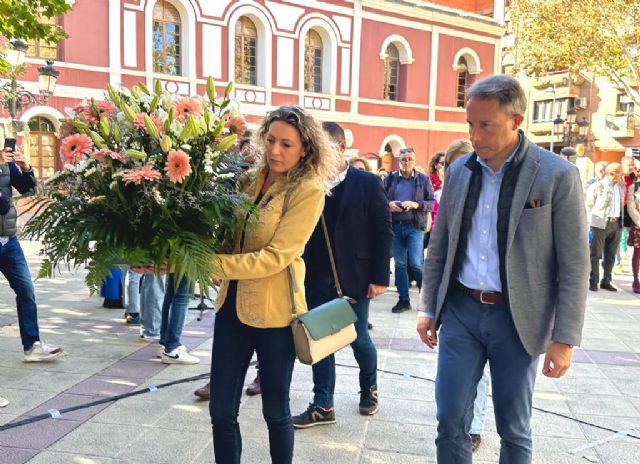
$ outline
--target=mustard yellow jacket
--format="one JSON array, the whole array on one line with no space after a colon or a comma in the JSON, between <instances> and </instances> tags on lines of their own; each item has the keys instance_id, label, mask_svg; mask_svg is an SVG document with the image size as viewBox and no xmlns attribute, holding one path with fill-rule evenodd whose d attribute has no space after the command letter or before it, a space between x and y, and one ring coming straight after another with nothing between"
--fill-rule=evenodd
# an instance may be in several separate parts
<instances>
[{"instance_id":1,"label":"mustard yellow jacket","mask_svg":"<svg viewBox=\"0 0 640 464\"><path fill-rule=\"evenodd\" d=\"M260 328L271 328L286 327L292 321L292 314L288 266L292 264L292 278L296 310L298 314L306 312L304 289L305 266L301 257L305 246L315 227L323 210L325 194L319 181L315 179L306 179L289 187L285 178L279 178L268 190L257 205L257 219L249 221L244 229L244 240L240 250L243 223L242 219L235 233L233 253L218 255L216 276L225 279L221 284L215 306L221 308L227 296L229 280L238 280L236 307L239 320L250 326ZM239 188L254 202L265 181L266 173L262 172ZM283 215L284 198L287 188L291 189L287 210Z\"/></svg>"}]
</instances>

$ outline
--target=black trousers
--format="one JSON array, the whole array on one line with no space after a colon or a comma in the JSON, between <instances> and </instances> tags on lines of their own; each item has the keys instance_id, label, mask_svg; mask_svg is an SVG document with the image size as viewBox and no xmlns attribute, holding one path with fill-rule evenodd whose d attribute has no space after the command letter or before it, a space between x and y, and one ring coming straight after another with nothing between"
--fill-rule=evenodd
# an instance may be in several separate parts
<instances>
[{"instance_id":1,"label":"black trousers","mask_svg":"<svg viewBox=\"0 0 640 464\"><path fill-rule=\"evenodd\" d=\"M608 221L605 229L591 227L592 237L590 252L591 270L589 282L597 284L599 279L599 269L600 259L603 258L603 275L601 283L605 284L609 284L611 280L611 275L620 241L622 228L620 221Z\"/></svg>"}]
</instances>

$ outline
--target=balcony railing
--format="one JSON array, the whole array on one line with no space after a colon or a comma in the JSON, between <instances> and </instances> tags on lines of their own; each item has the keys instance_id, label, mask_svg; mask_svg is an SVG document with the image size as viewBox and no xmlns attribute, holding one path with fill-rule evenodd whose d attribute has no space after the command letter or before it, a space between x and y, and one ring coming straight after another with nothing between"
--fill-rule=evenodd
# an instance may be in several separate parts
<instances>
[{"instance_id":1,"label":"balcony railing","mask_svg":"<svg viewBox=\"0 0 640 464\"><path fill-rule=\"evenodd\" d=\"M635 128L635 119L633 114L625 114L621 115L609 114L605 116L605 127L608 134L614 137L630 137L634 136Z\"/></svg>"}]
</instances>

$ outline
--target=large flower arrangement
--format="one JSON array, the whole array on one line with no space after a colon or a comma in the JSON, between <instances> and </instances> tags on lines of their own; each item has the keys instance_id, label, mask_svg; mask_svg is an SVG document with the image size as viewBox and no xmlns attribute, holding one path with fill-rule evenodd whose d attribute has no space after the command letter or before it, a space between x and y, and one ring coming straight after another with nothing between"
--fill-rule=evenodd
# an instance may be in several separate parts
<instances>
[{"instance_id":1,"label":"large flower arrangement","mask_svg":"<svg viewBox=\"0 0 640 464\"><path fill-rule=\"evenodd\" d=\"M68 267L88 266L87 285L95 292L113 265L152 263L174 269L178 280L183 276L207 289L212 282L211 269L225 230L233 226L236 207L251 208L235 190L235 178L243 163L233 149L237 136L241 136L247 126L230 99L231 83L222 97L216 97L214 81L209 78L205 97L175 97L164 92L158 81L152 93L141 83L129 90L109 87L105 101L90 100L75 108L73 117L62 125L60 153L65 168L48 181L48 195L35 199L29 210L34 215L25 225L24 236L42 240L44 258L39 276L51 276L64 264Z\"/></svg>"}]
</instances>

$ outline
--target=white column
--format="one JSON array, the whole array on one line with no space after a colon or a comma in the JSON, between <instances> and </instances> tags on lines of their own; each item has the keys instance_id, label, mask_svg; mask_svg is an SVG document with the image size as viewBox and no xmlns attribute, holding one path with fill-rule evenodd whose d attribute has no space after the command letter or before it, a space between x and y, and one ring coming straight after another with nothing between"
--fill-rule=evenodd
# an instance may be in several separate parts
<instances>
[{"instance_id":1,"label":"white column","mask_svg":"<svg viewBox=\"0 0 640 464\"><path fill-rule=\"evenodd\" d=\"M110 83L115 86L119 86L121 82L121 41L122 33L120 16L121 0L109 0L109 15L108 19L109 23L108 31L109 61L109 69L110 67L109 79Z\"/></svg>"},{"instance_id":2,"label":"white column","mask_svg":"<svg viewBox=\"0 0 640 464\"><path fill-rule=\"evenodd\" d=\"M439 38L439 31L435 26L432 31L431 46L431 56L429 82L429 107L428 120L431 122L435 122L436 117L437 91L438 62Z\"/></svg>"},{"instance_id":3,"label":"white column","mask_svg":"<svg viewBox=\"0 0 640 464\"><path fill-rule=\"evenodd\" d=\"M494 0L494 10L493 15L494 19L500 22L504 21L505 11L505 1L503 0Z\"/></svg>"},{"instance_id":4,"label":"white column","mask_svg":"<svg viewBox=\"0 0 640 464\"><path fill-rule=\"evenodd\" d=\"M360 75L361 34L362 32L362 5L361 0L355 0L354 3L353 31L351 48L352 52L351 93L351 113L358 114L359 85Z\"/></svg>"}]
</instances>

